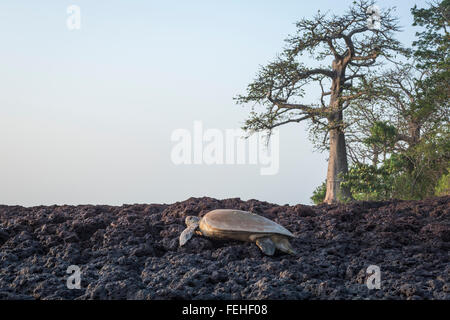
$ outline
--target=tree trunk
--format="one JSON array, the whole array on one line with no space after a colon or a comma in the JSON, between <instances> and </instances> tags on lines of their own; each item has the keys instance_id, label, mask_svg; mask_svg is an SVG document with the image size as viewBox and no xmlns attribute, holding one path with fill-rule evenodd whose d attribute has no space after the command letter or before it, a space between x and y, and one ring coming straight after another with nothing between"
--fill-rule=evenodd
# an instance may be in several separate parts
<instances>
[{"instance_id":1,"label":"tree trunk","mask_svg":"<svg viewBox=\"0 0 450 320\"><path fill-rule=\"evenodd\" d=\"M376 168L378 163L379 151L378 147L375 143L373 146L373 152L372 165Z\"/></svg>"},{"instance_id":2,"label":"tree trunk","mask_svg":"<svg viewBox=\"0 0 450 320\"><path fill-rule=\"evenodd\" d=\"M408 149L413 149L420 141L421 135L420 131L421 127L420 124L412 119L411 118L408 124L408 134L410 139L409 142ZM407 163L407 173L412 174L415 168L415 165L410 159Z\"/></svg>"},{"instance_id":3,"label":"tree trunk","mask_svg":"<svg viewBox=\"0 0 450 320\"><path fill-rule=\"evenodd\" d=\"M410 147L412 147L416 145L419 142L420 138L420 126L416 121L412 120L410 120L410 122L408 124L408 132L411 139Z\"/></svg>"},{"instance_id":4,"label":"tree trunk","mask_svg":"<svg viewBox=\"0 0 450 320\"><path fill-rule=\"evenodd\" d=\"M324 202L329 204L338 202L341 199L350 199L350 192L345 188L341 188L339 174L344 174L348 172L348 166L346 150L345 138L344 134L340 128L332 128L329 132L330 146L327 175L326 183L327 187Z\"/></svg>"},{"instance_id":5,"label":"tree trunk","mask_svg":"<svg viewBox=\"0 0 450 320\"><path fill-rule=\"evenodd\" d=\"M343 130L343 112L341 106L340 97L342 93L345 76L345 68L343 60L334 60L332 66L335 76L332 82L331 89L331 93L329 110L333 112L328 116L329 132L329 156L326 183L326 194L324 202L329 204L337 202L342 199L347 199L351 196L349 191L345 188L341 188L339 174L344 174L348 172L347 152L346 148L345 137Z\"/></svg>"}]
</instances>

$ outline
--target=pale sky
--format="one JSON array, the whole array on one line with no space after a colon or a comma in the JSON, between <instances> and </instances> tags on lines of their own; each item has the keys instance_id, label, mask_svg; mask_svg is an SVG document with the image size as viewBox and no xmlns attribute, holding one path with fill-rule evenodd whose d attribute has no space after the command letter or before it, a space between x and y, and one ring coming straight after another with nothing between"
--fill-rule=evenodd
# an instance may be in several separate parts
<instances>
[{"instance_id":1,"label":"pale sky","mask_svg":"<svg viewBox=\"0 0 450 320\"><path fill-rule=\"evenodd\" d=\"M305 124L293 124L280 128L279 172L274 175L260 175L260 166L248 164L220 165L176 165L171 161L172 133L179 128L193 132L194 121L201 121L205 129L227 130L240 128L251 110L234 104L233 97L243 92L260 67L274 58L284 45L283 39L295 32L294 23L302 17L312 17L318 10L342 13L353 1L318 0L314 1L284 0L161 1L135 0L44 0L36 1L2 0L0 6L1 69L0 74L0 204L19 205L85 204L170 203L196 197L256 199L281 204L309 203L313 190L325 180L328 155L314 152ZM412 41L414 34L410 9L415 3L424 8L426 1L384 1L376 2L381 7L397 6L397 13L405 30L397 36L406 46ZM81 29L71 31L66 27L67 9L72 4L81 8Z\"/></svg>"}]
</instances>

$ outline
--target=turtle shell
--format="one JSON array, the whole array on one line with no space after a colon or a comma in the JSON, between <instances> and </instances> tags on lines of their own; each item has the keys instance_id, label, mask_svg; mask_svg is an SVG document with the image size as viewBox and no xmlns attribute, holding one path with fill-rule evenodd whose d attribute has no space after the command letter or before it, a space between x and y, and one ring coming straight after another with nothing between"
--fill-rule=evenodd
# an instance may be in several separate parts
<instances>
[{"instance_id":1,"label":"turtle shell","mask_svg":"<svg viewBox=\"0 0 450 320\"><path fill-rule=\"evenodd\" d=\"M282 226L273 221L259 215L245 211L228 209L219 209L208 212L203 218L203 223L207 224L211 228L220 231L246 232L253 233L265 233L278 234L290 237L295 237L292 233Z\"/></svg>"}]
</instances>

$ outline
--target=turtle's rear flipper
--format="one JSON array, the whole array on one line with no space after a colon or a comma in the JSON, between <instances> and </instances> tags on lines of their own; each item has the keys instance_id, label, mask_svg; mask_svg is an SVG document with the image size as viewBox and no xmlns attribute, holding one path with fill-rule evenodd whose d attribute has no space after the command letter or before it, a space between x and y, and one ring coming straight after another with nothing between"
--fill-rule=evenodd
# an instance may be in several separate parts
<instances>
[{"instance_id":1,"label":"turtle's rear flipper","mask_svg":"<svg viewBox=\"0 0 450 320\"><path fill-rule=\"evenodd\" d=\"M292 255L296 255L297 254L295 250L292 246L289 241L286 237L275 236L273 240L274 245L275 243L276 248L284 252Z\"/></svg>"},{"instance_id":2,"label":"turtle's rear flipper","mask_svg":"<svg viewBox=\"0 0 450 320\"><path fill-rule=\"evenodd\" d=\"M271 256L274 254L275 250L275 245L273 241L268 237L263 237L265 238L260 238L255 241L257 246L259 247L264 254Z\"/></svg>"}]
</instances>

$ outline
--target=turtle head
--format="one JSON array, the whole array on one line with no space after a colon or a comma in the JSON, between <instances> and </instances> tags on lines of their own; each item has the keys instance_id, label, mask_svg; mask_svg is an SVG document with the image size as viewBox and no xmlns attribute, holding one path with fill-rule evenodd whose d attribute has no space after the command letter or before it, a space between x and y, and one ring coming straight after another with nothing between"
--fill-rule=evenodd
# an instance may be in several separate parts
<instances>
[{"instance_id":1,"label":"turtle head","mask_svg":"<svg viewBox=\"0 0 450 320\"><path fill-rule=\"evenodd\" d=\"M186 226L190 227L191 226L198 225L200 221L200 218L195 216L187 216L185 220L185 222Z\"/></svg>"}]
</instances>

